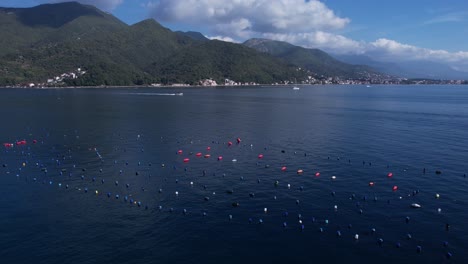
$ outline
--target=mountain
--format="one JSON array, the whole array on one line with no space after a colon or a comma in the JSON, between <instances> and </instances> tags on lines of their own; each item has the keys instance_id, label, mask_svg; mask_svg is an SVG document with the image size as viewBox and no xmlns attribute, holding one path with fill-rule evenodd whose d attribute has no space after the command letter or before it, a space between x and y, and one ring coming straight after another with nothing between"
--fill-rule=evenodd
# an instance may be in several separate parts
<instances>
[{"instance_id":1,"label":"mountain","mask_svg":"<svg viewBox=\"0 0 468 264\"><path fill-rule=\"evenodd\" d=\"M242 45L206 39L202 34L194 32L173 32L152 19L142 21L133 25L127 25L111 15L89 5L84 5L74 2L55 4L46 4L31 8L0 8L0 81L0 85L10 85L29 82L44 82L48 79L81 68L85 70L85 74L76 79L66 80L68 85L125 85L159 83L196 83L201 78L212 78L222 82L226 78L236 81L265 83L288 80L299 80L306 77L305 71L298 71L296 66L287 64L282 61L267 54L256 52Z\"/></svg>"},{"instance_id":2,"label":"mountain","mask_svg":"<svg viewBox=\"0 0 468 264\"><path fill-rule=\"evenodd\" d=\"M304 77L305 72L297 70L297 67L282 62L267 54L263 54L241 45L232 43L215 40L211 40L184 50L168 58L164 64L154 64L147 70L158 76L164 76L169 83L176 83L187 82L194 85L198 80L210 78L218 80L230 79L242 82L271 83L280 82L283 80L296 80Z\"/></svg>"},{"instance_id":3,"label":"mountain","mask_svg":"<svg viewBox=\"0 0 468 264\"><path fill-rule=\"evenodd\" d=\"M422 60L412 61L403 61L396 63L378 61L364 55L335 55L335 58L351 64L363 64L368 65L379 71L390 75L408 78L441 79L468 79L468 73L455 70L445 64Z\"/></svg>"},{"instance_id":4,"label":"mountain","mask_svg":"<svg viewBox=\"0 0 468 264\"><path fill-rule=\"evenodd\" d=\"M204 35L199 32L190 31L184 32L180 31L176 31L177 34L181 34L180 35L189 37L195 40L202 41L209 41L209 39L204 36Z\"/></svg>"},{"instance_id":5,"label":"mountain","mask_svg":"<svg viewBox=\"0 0 468 264\"><path fill-rule=\"evenodd\" d=\"M261 52L270 54L287 62L309 70L318 75L331 76L337 76L347 78L359 79L363 78L365 79L372 75L376 76L380 75L377 71L368 66L360 65L353 65L342 62L334 58L322 50L316 49L309 49L293 45L286 42L254 38L256 39L250 39L242 44L246 46Z\"/></svg>"}]
</instances>

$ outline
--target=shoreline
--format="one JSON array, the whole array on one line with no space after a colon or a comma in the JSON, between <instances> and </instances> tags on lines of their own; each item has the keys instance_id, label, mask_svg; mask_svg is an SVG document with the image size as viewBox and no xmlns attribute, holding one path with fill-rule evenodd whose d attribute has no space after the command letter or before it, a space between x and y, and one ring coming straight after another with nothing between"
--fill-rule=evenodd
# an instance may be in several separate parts
<instances>
[{"instance_id":1,"label":"shoreline","mask_svg":"<svg viewBox=\"0 0 468 264\"><path fill-rule=\"evenodd\" d=\"M0 90L3 89L32 89L36 90L59 89L103 89L122 88L137 89L141 88L143 89L150 88L163 89L170 88L177 89L198 88L237 87L241 88L244 87L269 86L267 87L282 86L292 86L290 87L299 86L368 86L372 87L377 86L419 86L423 85L430 86L443 86L447 85L454 86L464 86L468 85L468 84L448 83L439 83L417 84L403 84L398 84L267 84L245 85L227 85L205 86L196 85L178 86L167 85L155 86L136 85L132 86L71 86L62 86L40 87L29 87L7 86L0 86Z\"/></svg>"}]
</instances>

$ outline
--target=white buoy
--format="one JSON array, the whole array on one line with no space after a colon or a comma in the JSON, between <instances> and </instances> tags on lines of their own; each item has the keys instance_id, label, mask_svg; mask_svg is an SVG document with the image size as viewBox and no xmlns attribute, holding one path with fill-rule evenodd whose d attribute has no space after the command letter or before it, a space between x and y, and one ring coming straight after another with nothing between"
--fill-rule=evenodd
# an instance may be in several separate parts
<instances>
[{"instance_id":1,"label":"white buoy","mask_svg":"<svg viewBox=\"0 0 468 264\"><path fill-rule=\"evenodd\" d=\"M175 191L175 195L178 196L179 192L178 194L178 191Z\"/></svg>"},{"instance_id":2,"label":"white buoy","mask_svg":"<svg viewBox=\"0 0 468 264\"><path fill-rule=\"evenodd\" d=\"M264 212L267 213L268 209L266 208L264 208Z\"/></svg>"},{"instance_id":3,"label":"white buoy","mask_svg":"<svg viewBox=\"0 0 468 264\"><path fill-rule=\"evenodd\" d=\"M357 240L359 239L359 235L357 234L355 234L354 239Z\"/></svg>"},{"instance_id":4,"label":"white buoy","mask_svg":"<svg viewBox=\"0 0 468 264\"><path fill-rule=\"evenodd\" d=\"M336 176L332 176L331 178L332 180L336 180Z\"/></svg>"},{"instance_id":5,"label":"white buoy","mask_svg":"<svg viewBox=\"0 0 468 264\"><path fill-rule=\"evenodd\" d=\"M437 193L435 196L435 198L440 198L440 195Z\"/></svg>"}]
</instances>

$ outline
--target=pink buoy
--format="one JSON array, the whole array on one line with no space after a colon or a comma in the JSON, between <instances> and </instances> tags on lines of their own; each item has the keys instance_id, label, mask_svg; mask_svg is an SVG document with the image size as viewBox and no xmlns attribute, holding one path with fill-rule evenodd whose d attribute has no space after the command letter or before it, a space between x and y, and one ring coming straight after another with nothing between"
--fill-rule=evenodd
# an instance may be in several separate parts
<instances>
[{"instance_id":1,"label":"pink buoy","mask_svg":"<svg viewBox=\"0 0 468 264\"><path fill-rule=\"evenodd\" d=\"M370 183L369 181L369 186L373 187L375 183L371 181Z\"/></svg>"},{"instance_id":2,"label":"pink buoy","mask_svg":"<svg viewBox=\"0 0 468 264\"><path fill-rule=\"evenodd\" d=\"M237 138L237 143L240 143L241 141L241 139L239 138Z\"/></svg>"},{"instance_id":3,"label":"pink buoy","mask_svg":"<svg viewBox=\"0 0 468 264\"><path fill-rule=\"evenodd\" d=\"M229 146L232 146L233 143L230 141L226 144Z\"/></svg>"},{"instance_id":4,"label":"pink buoy","mask_svg":"<svg viewBox=\"0 0 468 264\"><path fill-rule=\"evenodd\" d=\"M205 154L204 157L206 158L210 158L212 156L209 154Z\"/></svg>"},{"instance_id":5,"label":"pink buoy","mask_svg":"<svg viewBox=\"0 0 468 264\"><path fill-rule=\"evenodd\" d=\"M398 190L398 185L397 187L396 185L392 187L393 192L394 191Z\"/></svg>"},{"instance_id":6,"label":"pink buoy","mask_svg":"<svg viewBox=\"0 0 468 264\"><path fill-rule=\"evenodd\" d=\"M210 151L211 149L211 147L209 145L206 149L208 150L206 151Z\"/></svg>"},{"instance_id":7,"label":"pink buoy","mask_svg":"<svg viewBox=\"0 0 468 264\"><path fill-rule=\"evenodd\" d=\"M36 144L38 141L34 139L32 142L34 144Z\"/></svg>"},{"instance_id":8,"label":"pink buoy","mask_svg":"<svg viewBox=\"0 0 468 264\"><path fill-rule=\"evenodd\" d=\"M286 171L287 167L285 166L284 165L281 169L281 171Z\"/></svg>"},{"instance_id":9,"label":"pink buoy","mask_svg":"<svg viewBox=\"0 0 468 264\"><path fill-rule=\"evenodd\" d=\"M184 152L182 150L177 150L179 151L176 153L181 154Z\"/></svg>"},{"instance_id":10,"label":"pink buoy","mask_svg":"<svg viewBox=\"0 0 468 264\"><path fill-rule=\"evenodd\" d=\"M390 171L387 175L388 177L392 177L393 175L392 171L391 173Z\"/></svg>"},{"instance_id":11,"label":"pink buoy","mask_svg":"<svg viewBox=\"0 0 468 264\"><path fill-rule=\"evenodd\" d=\"M199 151L197 154L196 152L196 157L201 157L202 155L201 151L200 153Z\"/></svg>"},{"instance_id":12,"label":"pink buoy","mask_svg":"<svg viewBox=\"0 0 468 264\"><path fill-rule=\"evenodd\" d=\"M259 154L258 157L260 159L261 159L265 156L263 154Z\"/></svg>"},{"instance_id":13,"label":"pink buoy","mask_svg":"<svg viewBox=\"0 0 468 264\"><path fill-rule=\"evenodd\" d=\"M320 175L319 171L318 173L317 171L315 174L316 177L319 177Z\"/></svg>"},{"instance_id":14,"label":"pink buoy","mask_svg":"<svg viewBox=\"0 0 468 264\"><path fill-rule=\"evenodd\" d=\"M220 161L224 158L221 156L220 156L218 157L218 161Z\"/></svg>"},{"instance_id":15,"label":"pink buoy","mask_svg":"<svg viewBox=\"0 0 468 264\"><path fill-rule=\"evenodd\" d=\"M191 160L188 158L184 158L183 161L185 163L189 162Z\"/></svg>"},{"instance_id":16,"label":"pink buoy","mask_svg":"<svg viewBox=\"0 0 468 264\"><path fill-rule=\"evenodd\" d=\"M297 169L297 174L302 174L303 172L302 168L301 170L300 168L298 171Z\"/></svg>"}]
</instances>

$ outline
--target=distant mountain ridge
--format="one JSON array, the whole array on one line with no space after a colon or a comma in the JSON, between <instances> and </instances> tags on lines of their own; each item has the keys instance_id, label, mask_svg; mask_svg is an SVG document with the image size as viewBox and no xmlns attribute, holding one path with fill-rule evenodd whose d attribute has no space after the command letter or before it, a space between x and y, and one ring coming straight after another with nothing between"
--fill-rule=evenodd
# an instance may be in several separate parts
<instances>
[{"instance_id":1,"label":"distant mountain ridge","mask_svg":"<svg viewBox=\"0 0 468 264\"><path fill-rule=\"evenodd\" d=\"M447 79L468 80L468 73L455 70L445 64L422 60L393 62L381 62L364 55L334 55L335 58L344 62L351 64L362 64L367 65L381 72L391 75L407 78L439 79Z\"/></svg>"},{"instance_id":2,"label":"distant mountain ridge","mask_svg":"<svg viewBox=\"0 0 468 264\"><path fill-rule=\"evenodd\" d=\"M353 79L367 78L371 75L380 75L377 71L368 66L362 65L353 65L345 63L334 58L322 50L316 49L309 49L293 45L286 42L254 38L246 41L242 44L258 51L270 54L278 58L280 58L292 64L297 65L313 72L319 75L332 76L336 76L346 78L355 78Z\"/></svg>"}]
</instances>

